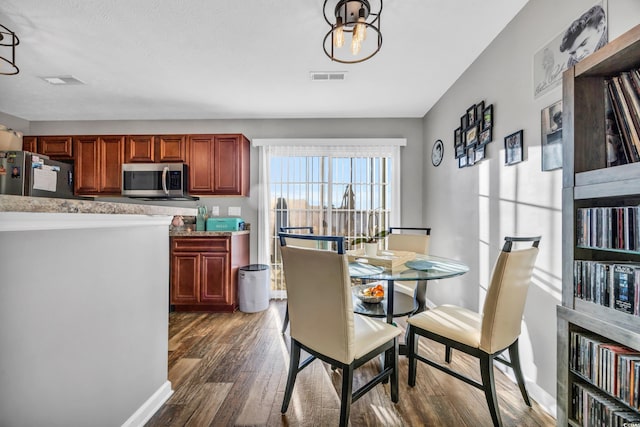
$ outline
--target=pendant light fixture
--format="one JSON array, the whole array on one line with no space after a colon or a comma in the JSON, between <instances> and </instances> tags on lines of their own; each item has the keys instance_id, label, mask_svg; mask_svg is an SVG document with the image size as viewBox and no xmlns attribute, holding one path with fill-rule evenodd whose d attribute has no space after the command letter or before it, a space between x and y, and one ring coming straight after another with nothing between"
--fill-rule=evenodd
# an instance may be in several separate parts
<instances>
[{"instance_id":1,"label":"pendant light fixture","mask_svg":"<svg viewBox=\"0 0 640 427\"><path fill-rule=\"evenodd\" d=\"M19 70L15 62L15 46L19 45L19 40L15 33L4 26L0 24L0 48L3 48L0 57L0 75L14 75L19 73ZM11 50L11 54L10 59L8 56L4 56L4 51L8 46Z\"/></svg>"},{"instance_id":2,"label":"pendant light fixture","mask_svg":"<svg viewBox=\"0 0 640 427\"><path fill-rule=\"evenodd\" d=\"M347 64L363 62L378 53L382 44L382 36L380 28L380 17L384 0L325 0L323 8L324 17L330 28L323 41L323 46L325 54L334 61ZM371 2L376 6L375 10L371 11ZM350 45L347 50L345 44Z\"/></svg>"}]
</instances>

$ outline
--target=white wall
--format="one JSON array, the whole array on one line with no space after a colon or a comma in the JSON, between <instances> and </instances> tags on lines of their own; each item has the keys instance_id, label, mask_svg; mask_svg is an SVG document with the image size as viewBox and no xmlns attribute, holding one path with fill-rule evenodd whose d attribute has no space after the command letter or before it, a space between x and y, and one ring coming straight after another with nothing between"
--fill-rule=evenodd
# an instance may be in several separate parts
<instances>
[{"instance_id":1,"label":"white wall","mask_svg":"<svg viewBox=\"0 0 640 427\"><path fill-rule=\"evenodd\" d=\"M561 86L535 99L533 95L533 55L562 31L576 18L594 4L596 0L531 0L524 8L428 113L424 120L425 153L424 200L424 222L432 228L432 252L462 260L470 265L470 274L429 287L429 298L438 303L456 303L476 310L481 306L494 261L506 235L542 235L541 248L526 306L520 348L529 390L533 397L551 412L555 414L556 374L556 307L561 301L561 204L562 170L541 172L540 125L541 110L562 98ZM453 132L468 107L481 100L494 105L493 141L487 147L487 158L475 166L459 169L453 153ZM633 0L608 0L609 41L640 22L640 2ZM520 129L524 130L524 162L511 166L504 166L504 137ZM445 144L445 161L436 169L430 162L431 147L436 139L442 139Z\"/></svg>"},{"instance_id":2,"label":"white wall","mask_svg":"<svg viewBox=\"0 0 640 427\"><path fill-rule=\"evenodd\" d=\"M401 148L402 166L402 224L406 226L421 226L423 218L421 209L422 203L423 140L421 119L283 119L279 120L227 120L123 121L30 122L29 135L135 134L162 133L242 133L250 139L259 138L407 138L407 146ZM221 216L225 216L228 206L240 206L242 210L242 217L247 222L258 225L257 215L259 183L258 162L258 148L251 147L251 188L250 197L206 197L197 202L209 206L219 206ZM257 262L257 233L253 232L251 236L251 263ZM179 206L195 206L196 202L164 202Z\"/></svg>"}]
</instances>

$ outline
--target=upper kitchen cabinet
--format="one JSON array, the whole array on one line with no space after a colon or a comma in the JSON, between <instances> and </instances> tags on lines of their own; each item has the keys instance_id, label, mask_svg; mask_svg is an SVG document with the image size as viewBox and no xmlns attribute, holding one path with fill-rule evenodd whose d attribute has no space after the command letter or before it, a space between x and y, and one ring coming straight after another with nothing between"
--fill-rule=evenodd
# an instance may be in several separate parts
<instances>
[{"instance_id":1,"label":"upper kitchen cabinet","mask_svg":"<svg viewBox=\"0 0 640 427\"><path fill-rule=\"evenodd\" d=\"M157 162L186 162L186 135L163 135L155 137L155 157Z\"/></svg>"},{"instance_id":2,"label":"upper kitchen cabinet","mask_svg":"<svg viewBox=\"0 0 640 427\"><path fill-rule=\"evenodd\" d=\"M250 148L248 139L242 134L220 134L218 135L190 135L187 146L188 152L187 158L189 167L189 193L195 195L224 195L249 196L250 164Z\"/></svg>"},{"instance_id":3,"label":"upper kitchen cabinet","mask_svg":"<svg viewBox=\"0 0 640 427\"><path fill-rule=\"evenodd\" d=\"M124 163L150 163L154 162L155 155L154 150L154 136L141 135L126 136Z\"/></svg>"},{"instance_id":4,"label":"upper kitchen cabinet","mask_svg":"<svg viewBox=\"0 0 640 427\"><path fill-rule=\"evenodd\" d=\"M37 153L37 137L33 136L24 136L23 139L23 151L27 151Z\"/></svg>"},{"instance_id":5,"label":"upper kitchen cabinet","mask_svg":"<svg viewBox=\"0 0 640 427\"><path fill-rule=\"evenodd\" d=\"M124 157L125 136L81 136L74 138L75 164L76 177L75 182L75 192L79 195L119 195L121 191L121 169Z\"/></svg>"},{"instance_id":6,"label":"upper kitchen cabinet","mask_svg":"<svg viewBox=\"0 0 640 427\"><path fill-rule=\"evenodd\" d=\"M186 137L183 135L164 135L160 136L142 135L131 135L126 137L124 163L182 162L186 162Z\"/></svg>"},{"instance_id":7,"label":"upper kitchen cabinet","mask_svg":"<svg viewBox=\"0 0 640 427\"><path fill-rule=\"evenodd\" d=\"M46 155L53 159L73 159L73 149L72 136L37 136L37 148L36 152L40 154Z\"/></svg>"}]
</instances>

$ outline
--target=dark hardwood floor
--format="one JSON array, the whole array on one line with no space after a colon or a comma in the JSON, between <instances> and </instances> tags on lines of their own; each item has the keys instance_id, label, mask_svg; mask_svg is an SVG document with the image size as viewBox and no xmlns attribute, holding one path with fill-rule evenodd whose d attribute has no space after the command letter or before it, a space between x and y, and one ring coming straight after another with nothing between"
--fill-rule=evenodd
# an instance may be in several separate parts
<instances>
[{"instance_id":1,"label":"dark hardwood floor","mask_svg":"<svg viewBox=\"0 0 640 427\"><path fill-rule=\"evenodd\" d=\"M329 366L317 360L298 375L289 411L283 416L280 411L286 380L289 357L289 337L280 333L285 306L284 301L272 301L267 311L251 314L237 312L232 314L170 313L169 338L169 378L175 393L148 422L147 427L165 426L337 426L339 415L340 371L332 372ZM413 389L407 386L407 358L400 355L400 402L394 405L391 401L388 384L378 386L352 405L350 420L351 426L492 426L483 392L422 363L418 363L417 385ZM496 369L496 385L503 421L506 426L553 426L556 422L534 402L532 409L526 406L517 387L501 372ZM479 371L476 360L454 351L451 366L479 380ZM444 347L421 338L421 349L440 361L444 360ZM378 368L376 360L356 370L355 384L360 384Z\"/></svg>"}]
</instances>

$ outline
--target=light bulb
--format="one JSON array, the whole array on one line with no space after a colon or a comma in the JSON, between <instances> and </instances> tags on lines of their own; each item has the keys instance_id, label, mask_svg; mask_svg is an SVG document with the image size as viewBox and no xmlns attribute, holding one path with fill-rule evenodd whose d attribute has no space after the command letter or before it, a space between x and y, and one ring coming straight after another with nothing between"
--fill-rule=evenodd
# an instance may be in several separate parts
<instances>
[{"instance_id":1,"label":"light bulb","mask_svg":"<svg viewBox=\"0 0 640 427\"><path fill-rule=\"evenodd\" d=\"M334 32L334 46L338 47L339 48L343 46L344 44L344 35L342 19L341 17L338 17Z\"/></svg>"},{"instance_id":2,"label":"light bulb","mask_svg":"<svg viewBox=\"0 0 640 427\"><path fill-rule=\"evenodd\" d=\"M361 7L358 12L358 18L354 30L354 36L358 38L359 42L365 41L366 37L365 12L364 7Z\"/></svg>"},{"instance_id":3,"label":"light bulb","mask_svg":"<svg viewBox=\"0 0 640 427\"><path fill-rule=\"evenodd\" d=\"M359 17L354 30L354 37L355 37L361 42L365 40L366 38L366 25L364 24L365 20L364 17Z\"/></svg>"},{"instance_id":4,"label":"light bulb","mask_svg":"<svg viewBox=\"0 0 640 427\"><path fill-rule=\"evenodd\" d=\"M361 45L360 41L354 34L351 45L351 51L353 55L357 55L360 51Z\"/></svg>"}]
</instances>

